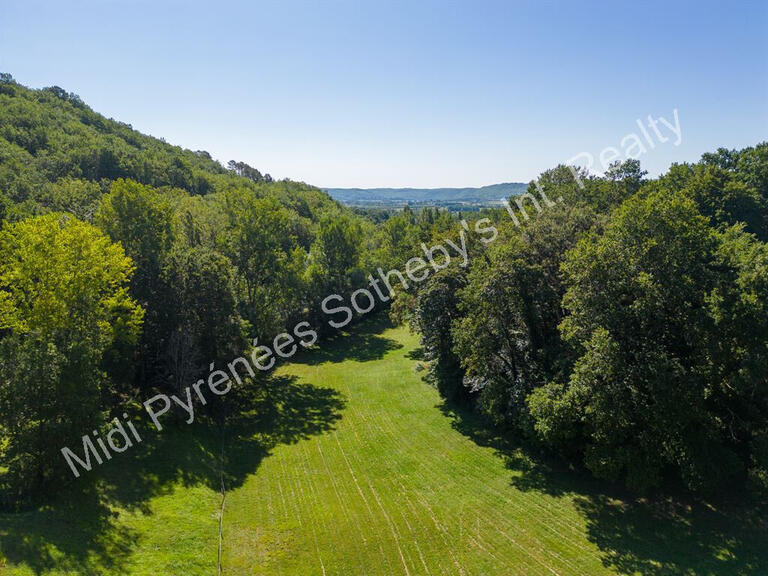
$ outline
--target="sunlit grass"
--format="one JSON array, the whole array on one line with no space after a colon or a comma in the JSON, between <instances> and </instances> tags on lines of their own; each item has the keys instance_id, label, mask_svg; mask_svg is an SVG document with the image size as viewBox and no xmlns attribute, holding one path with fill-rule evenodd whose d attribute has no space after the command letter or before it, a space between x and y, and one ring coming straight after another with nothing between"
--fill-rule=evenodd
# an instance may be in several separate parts
<instances>
[{"instance_id":1,"label":"sunlit grass","mask_svg":"<svg viewBox=\"0 0 768 576\"><path fill-rule=\"evenodd\" d=\"M727 540L723 530L738 529L717 513L661 511L595 493L596 484L565 471L555 472L537 464L520 449L504 448L470 420L455 421L435 391L425 384L413 358L419 340L404 327L390 328L377 333L370 322L357 333L326 346L324 351L279 370L306 383L339 391L346 405L333 430L292 444L279 446L254 475L227 496L224 564L234 574L381 574L589 575L619 573L688 574L747 574L767 564L759 533L747 544L738 530Z\"/></svg>"},{"instance_id":2,"label":"sunlit grass","mask_svg":"<svg viewBox=\"0 0 768 576\"><path fill-rule=\"evenodd\" d=\"M227 489L222 550L225 575L474 575L503 576L632 574L675 575L739 575L768 573L768 532L756 513L663 501L652 504L605 493L606 487L565 470L548 467L520 448L505 445L469 415L457 419L417 371L418 338L401 327L391 328L381 316L278 369L269 386L239 400L249 408L230 415L223 437L219 428L208 424L180 427L155 436L126 458L116 458L102 469L99 482L90 489L76 484L51 505L23 514L0 514L0 575L217 575L219 489L222 471Z\"/></svg>"}]
</instances>

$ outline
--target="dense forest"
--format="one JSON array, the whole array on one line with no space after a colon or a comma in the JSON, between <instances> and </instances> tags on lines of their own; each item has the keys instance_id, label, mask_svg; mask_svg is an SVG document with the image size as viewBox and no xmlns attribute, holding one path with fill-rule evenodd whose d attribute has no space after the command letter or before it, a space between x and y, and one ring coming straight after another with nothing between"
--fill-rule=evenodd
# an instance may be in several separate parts
<instances>
[{"instance_id":1,"label":"dense forest","mask_svg":"<svg viewBox=\"0 0 768 576\"><path fill-rule=\"evenodd\" d=\"M519 437L593 473L641 492L675 481L694 493L709 493L728 484L747 485L757 492L768 490L768 146L706 153L697 164L675 164L661 177L649 180L635 159L616 164L600 178L562 165L545 172L517 200L518 218L502 208L464 214L431 208L371 212L346 208L314 186L273 178L238 160L223 166L205 152L180 149L101 116L63 88L27 89L5 74L0 79L0 500L11 509L48 496L73 478L59 451L157 391L176 392L198 379L215 361L223 362L306 321L321 334L328 329L321 302L329 293L347 295L367 284L373 271L399 269L426 247L473 229L481 219L498 232L492 243L468 234L469 265L457 259L422 282L397 287L388 313L420 333L431 382L448 401L476 410L509 436ZM206 417L221 420L237 406L224 399L205 405ZM243 385L258 387L258 374Z\"/></svg>"},{"instance_id":2,"label":"dense forest","mask_svg":"<svg viewBox=\"0 0 768 576\"><path fill-rule=\"evenodd\" d=\"M675 164L661 177L648 181L635 160L616 165L603 177L588 177L562 166L543 173L538 182L550 198L564 197L564 201L519 226L500 218L500 238L488 250L479 245L471 266L449 268L427 281L413 297L408 318L421 333L431 367L431 378L445 397L474 406L510 434L525 438L610 481L619 481L641 493L669 481L695 493L710 494L733 481L759 492L768 487L768 265L768 144L738 151L718 149L695 164Z\"/></svg>"}]
</instances>

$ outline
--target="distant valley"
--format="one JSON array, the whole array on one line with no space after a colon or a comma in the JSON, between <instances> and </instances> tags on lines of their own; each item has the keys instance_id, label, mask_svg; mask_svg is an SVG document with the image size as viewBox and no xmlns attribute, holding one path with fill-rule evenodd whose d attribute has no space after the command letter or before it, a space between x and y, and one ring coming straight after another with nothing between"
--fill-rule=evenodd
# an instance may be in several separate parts
<instances>
[{"instance_id":1,"label":"distant valley","mask_svg":"<svg viewBox=\"0 0 768 576\"><path fill-rule=\"evenodd\" d=\"M502 200L525 191L527 183L512 183L495 184L477 188L468 187L464 188L341 188L323 188L329 195L343 204L354 206L379 206L394 207L406 205L427 206L440 206L458 210L471 210L501 204Z\"/></svg>"}]
</instances>

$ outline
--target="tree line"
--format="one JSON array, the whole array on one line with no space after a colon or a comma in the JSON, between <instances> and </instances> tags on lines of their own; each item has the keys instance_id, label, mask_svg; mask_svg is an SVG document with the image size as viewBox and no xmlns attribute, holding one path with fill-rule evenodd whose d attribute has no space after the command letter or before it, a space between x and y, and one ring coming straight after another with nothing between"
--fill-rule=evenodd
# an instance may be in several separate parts
<instances>
[{"instance_id":1,"label":"tree line","mask_svg":"<svg viewBox=\"0 0 768 576\"><path fill-rule=\"evenodd\" d=\"M693 492L707 494L734 483L764 493L768 485L768 199L768 144L741 150L717 150L693 164L676 164L657 179L648 179L635 159L613 165L604 177L588 176L563 165L543 173L537 182L550 198L562 197L564 202L535 215L519 227L497 217L500 239L488 247L478 244L470 267L449 267L405 298L404 314L421 333L432 381L448 400L473 407L511 436L532 442L601 477L642 493L672 481Z\"/></svg>"}]
</instances>

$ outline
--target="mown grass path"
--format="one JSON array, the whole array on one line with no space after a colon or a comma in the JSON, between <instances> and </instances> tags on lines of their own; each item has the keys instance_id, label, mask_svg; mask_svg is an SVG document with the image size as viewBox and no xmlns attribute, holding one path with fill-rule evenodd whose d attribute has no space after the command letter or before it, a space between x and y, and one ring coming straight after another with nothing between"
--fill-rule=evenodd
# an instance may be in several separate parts
<instances>
[{"instance_id":1,"label":"mown grass path","mask_svg":"<svg viewBox=\"0 0 768 576\"><path fill-rule=\"evenodd\" d=\"M695 516L701 527L690 527L688 519L668 510L658 514L590 493L589 482L544 472L519 451L509 450L500 455L497 443L447 414L437 393L423 382L413 359L419 340L403 327L385 327L375 321L278 371L280 376L334 391L344 400L341 418L325 433L277 447L256 473L240 487L228 493L223 555L225 570L231 574L372 575L593 575L618 573L699 574L748 572L766 565L758 534L752 548L734 537L729 544L719 531L727 518Z\"/></svg>"},{"instance_id":2,"label":"mown grass path","mask_svg":"<svg viewBox=\"0 0 768 576\"><path fill-rule=\"evenodd\" d=\"M255 387L229 399L226 428L204 423L167 429L163 434L149 434L142 448L101 468L94 484L76 483L52 504L24 514L0 514L0 576L46 575L213 576L218 573L220 491L222 478L226 487L226 506L222 524L221 566L225 575L471 576L643 574L693 576L768 575L768 531L758 511L739 508L725 510L701 504L638 501L605 494L606 487L566 470L555 469L502 442L470 417L452 414L418 371L418 339L405 328L390 326L382 315L279 368L267 387Z\"/></svg>"}]
</instances>

